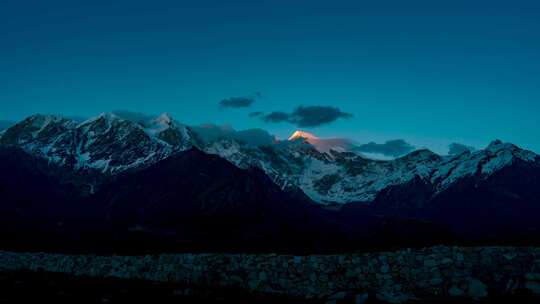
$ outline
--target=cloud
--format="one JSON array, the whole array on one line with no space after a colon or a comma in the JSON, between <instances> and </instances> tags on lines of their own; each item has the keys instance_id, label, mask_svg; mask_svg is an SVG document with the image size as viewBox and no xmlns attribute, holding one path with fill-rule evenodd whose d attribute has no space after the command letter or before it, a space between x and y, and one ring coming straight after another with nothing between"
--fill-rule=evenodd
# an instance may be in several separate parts
<instances>
[{"instance_id":1,"label":"cloud","mask_svg":"<svg viewBox=\"0 0 540 304\"><path fill-rule=\"evenodd\" d=\"M219 102L219 106L221 109L230 108L246 108L251 106L257 99L261 99L263 96L261 92L256 92L251 95L247 96L231 97L224 99Z\"/></svg>"},{"instance_id":2,"label":"cloud","mask_svg":"<svg viewBox=\"0 0 540 304\"><path fill-rule=\"evenodd\" d=\"M262 120L268 123L291 122L290 121L290 114L283 112L272 112L263 116L262 115Z\"/></svg>"},{"instance_id":3,"label":"cloud","mask_svg":"<svg viewBox=\"0 0 540 304\"><path fill-rule=\"evenodd\" d=\"M455 155L463 153L467 151L473 151L476 149L473 147L458 143L453 143L448 146L449 149L448 154L451 155Z\"/></svg>"},{"instance_id":4,"label":"cloud","mask_svg":"<svg viewBox=\"0 0 540 304\"><path fill-rule=\"evenodd\" d=\"M239 108L250 107L255 101L255 99L251 97L229 97L231 98L223 99L219 104L221 108Z\"/></svg>"},{"instance_id":5,"label":"cloud","mask_svg":"<svg viewBox=\"0 0 540 304\"><path fill-rule=\"evenodd\" d=\"M369 153L374 153L381 154L387 156L394 157L398 157L403 155L414 150L416 148L402 139L398 139L394 140L389 140L382 144L378 144L374 142L372 142L355 147L355 151Z\"/></svg>"},{"instance_id":6,"label":"cloud","mask_svg":"<svg viewBox=\"0 0 540 304\"><path fill-rule=\"evenodd\" d=\"M350 118L353 116L352 114L343 112L339 109L335 107L321 106L307 106L309 107L299 106L291 115L290 120L298 126L301 127L314 127L333 122L341 118Z\"/></svg>"},{"instance_id":7,"label":"cloud","mask_svg":"<svg viewBox=\"0 0 540 304\"><path fill-rule=\"evenodd\" d=\"M341 118L350 118L354 115L342 111L336 107L324 106L299 106L291 113L279 112L281 111L272 112L261 117L263 121L270 123L288 122L299 127L315 127L331 123Z\"/></svg>"},{"instance_id":8,"label":"cloud","mask_svg":"<svg viewBox=\"0 0 540 304\"><path fill-rule=\"evenodd\" d=\"M259 117L263 115L264 113L265 112L257 111L256 112L252 112L248 115L251 117Z\"/></svg>"}]
</instances>

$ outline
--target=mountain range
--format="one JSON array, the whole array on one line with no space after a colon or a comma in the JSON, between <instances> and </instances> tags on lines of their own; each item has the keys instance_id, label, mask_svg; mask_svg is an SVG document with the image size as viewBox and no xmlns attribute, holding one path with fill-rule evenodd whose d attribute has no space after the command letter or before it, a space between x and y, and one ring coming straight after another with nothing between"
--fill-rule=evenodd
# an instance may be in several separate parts
<instances>
[{"instance_id":1,"label":"mountain range","mask_svg":"<svg viewBox=\"0 0 540 304\"><path fill-rule=\"evenodd\" d=\"M373 201L381 191L389 187L404 184L418 177L430 184L437 195L461 179L474 176L483 179L518 160L537 165L539 157L535 153L521 149L511 144L494 141L486 148L474 152L466 151L457 155L441 156L428 150L418 150L390 161L373 160L355 151L355 145L344 139L320 139L306 132L297 131L288 140L280 141L262 130L234 131L210 125L193 128L179 123L166 114L144 120L130 120L114 114L109 113L81 122L58 116L34 115L5 130L0 138L0 145L16 146L30 153L71 169L96 171L108 176L148 166L182 151L195 147L207 153L218 155L242 169L257 167L261 169L283 190L299 188L313 200L322 204L338 204ZM95 191L96 184L89 182L88 187Z\"/></svg>"},{"instance_id":2,"label":"mountain range","mask_svg":"<svg viewBox=\"0 0 540 304\"><path fill-rule=\"evenodd\" d=\"M494 141L484 149L446 156L442 156L427 150L418 150L391 160L370 159L356 149L353 143L344 139L321 139L309 133L297 131L287 140L278 140L262 130L236 131L211 125L190 127L175 121L169 114L135 119L118 114L108 113L82 121L57 116L34 115L0 132L0 195L3 199L4 232L30 220L43 233L50 235L62 234L64 239L81 238L81 231L91 231L89 239L109 239L110 244L143 235L146 241L179 246L178 240L190 240L186 247L214 249L207 244L214 244L216 248L244 248L247 242L253 248L343 248L352 243L374 244L393 241L426 242L445 239L486 240L535 239L540 227L536 220L540 214L540 156L509 143ZM20 233L5 238L16 242L23 230L17 228Z\"/></svg>"}]
</instances>

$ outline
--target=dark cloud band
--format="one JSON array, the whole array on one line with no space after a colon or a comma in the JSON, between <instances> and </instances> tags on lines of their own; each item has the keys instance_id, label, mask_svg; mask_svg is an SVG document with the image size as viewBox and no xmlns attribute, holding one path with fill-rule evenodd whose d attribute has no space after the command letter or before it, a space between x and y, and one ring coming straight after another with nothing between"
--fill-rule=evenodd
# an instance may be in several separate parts
<instances>
[{"instance_id":1,"label":"dark cloud band","mask_svg":"<svg viewBox=\"0 0 540 304\"><path fill-rule=\"evenodd\" d=\"M251 117L259 117L263 115L264 113L265 112L257 111L256 112L252 112L248 115Z\"/></svg>"},{"instance_id":2,"label":"dark cloud band","mask_svg":"<svg viewBox=\"0 0 540 304\"><path fill-rule=\"evenodd\" d=\"M255 101L255 99L251 97L232 97L225 99L221 100L219 104L220 108L246 108L251 106Z\"/></svg>"},{"instance_id":3,"label":"dark cloud band","mask_svg":"<svg viewBox=\"0 0 540 304\"><path fill-rule=\"evenodd\" d=\"M262 120L269 123L289 122L290 116L290 114L283 112L272 112L263 116L262 115Z\"/></svg>"},{"instance_id":4,"label":"dark cloud band","mask_svg":"<svg viewBox=\"0 0 540 304\"><path fill-rule=\"evenodd\" d=\"M274 112L261 116L262 120L269 123L287 122L295 125L299 127L315 127L331 123L341 118L350 118L354 115L342 111L336 107L324 106L298 106L292 113L288 113L279 111Z\"/></svg>"},{"instance_id":5,"label":"dark cloud band","mask_svg":"<svg viewBox=\"0 0 540 304\"><path fill-rule=\"evenodd\" d=\"M263 96L261 92L256 92L248 96L245 96L231 97L224 99L219 102L219 106L221 109L230 108L245 108L249 107L257 100L263 98Z\"/></svg>"}]
</instances>

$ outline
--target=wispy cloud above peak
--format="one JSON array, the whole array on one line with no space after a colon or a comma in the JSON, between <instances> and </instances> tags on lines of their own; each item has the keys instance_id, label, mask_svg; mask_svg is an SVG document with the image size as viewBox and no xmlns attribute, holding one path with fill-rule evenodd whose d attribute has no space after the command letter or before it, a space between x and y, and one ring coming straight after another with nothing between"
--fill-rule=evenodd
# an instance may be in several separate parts
<instances>
[{"instance_id":1,"label":"wispy cloud above peak","mask_svg":"<svg viewBox=\"0 0 540 304\"><path fill-rule=\"evenodd\" d=\"M406 154L416 149L415 147L402 139L397 139L395 140L389 140L382 144L378 144L374 142L370 142L366 144L362 144L354 149L359 152L379 154L389 157L398 157Z\"/></svg>"}]
</instances>

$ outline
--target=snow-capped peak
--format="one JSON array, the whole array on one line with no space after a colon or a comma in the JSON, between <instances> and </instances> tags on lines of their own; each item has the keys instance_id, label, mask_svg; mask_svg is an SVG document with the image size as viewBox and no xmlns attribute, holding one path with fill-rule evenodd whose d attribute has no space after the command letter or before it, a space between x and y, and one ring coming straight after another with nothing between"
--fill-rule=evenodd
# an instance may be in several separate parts
<instances>
[{"instance_id":1,"label":"snow-capped peak","mask_svg":"<svg viewBox=\"0 0 540 304\"><path fill-rule=\"evenodd\" d=\"M503 144L503 143L500 139L496 139L492 141L491 141L489 145L488 144L488 148L491 147L493 147L498 146Z\"/></svg>"},{"instance_id":2,"label":"snow-capped peak","mask_svg":"<svg viewBox=\"0 0 540 304\"><path fill-rule=\"evenodd\" d=\"M80 123L79 126L83 126L91 124L97 121L104 121L108 124L109 124L113 121L118 120L122 120L120 117L112 113L106 112L102 113L101 112L98 116L92 117Z\"/></svg>"},{"instance_id":3,"label":"snow-capped peak","mask_svg":"<svg viewBox=\"0 0 540 304\"><path fill-rule=\"evenodd\" d=\"M58 116L35 115L28 118L9 129L3 134L0 144L16 145L31 153L45 158L53 162L65 165L75 169L88 168L97 169L103 172L117 173L129 169L150 164L167 157L177 151L184 150L196 144L190 130L184 125L176 124L168 114L163 114L156 118L141 122L123 118L113 113L103 113L79 124L73 120Z\"/></svg>"},{"instance_id":4,"label":"snow-capped peak","mask_svg":"<svg viewBox=\"0 0 540 304\"><path fill-rule=\"evenodd\" d=\"M97 120L99 119L103 119L107 121L122 120L120 117L113 113L107 112L99 114L95 119Z\"/></svg>"},{"instance_id":5,"label":"snow-capped peak","mask_svg":"<svg viewBox=\"0 0 540 304\"><path fill-rule=\"evenodd\" d=\"M500 158L510 161L514 158L518 158L527 161L535 161L538 156L534 152L522 149L511 143L505 143L500 140L494 140L488 145L484 151L488 153L496 155Z\"/></svg>"},{"instance_id":6,"label":"snow-capped peak","mask_svg":"<svg viewBox=\"0 0 540 304\"><path fill-rule=\"evenodd\" d=\"M314 140L318 140L319 138L312 134L311 133L299 130L297 130L287 139L290 141L296 140L299 139Z\"/></svg>"},{"instance_id":7,"label":"snow-capped peak","mask_svg":"<svg viewBox=\"0 0 540 304\"><path fill-rule=\"evenodd\" d=\"M162 114L153 119L149 122L148 122L146 127L145 130L151 135L155 135L165 131L174 126L174 121L170 114L166 113L162 113Z\"/></svg>"},{"instance_id":8,"label":"snow-capped peak","mask_svg":"<svg viewBox=\"0 0 540 304\"><path fill-rule=\"evenodd\" d=\"M512 144L504 143L501 140L497 139L492 141L491 141L485 150L494 152L502 149L509 148L510 146L514 146Z\"/></svg>"},{"instance_id":9,"label":"snow-capped peak","mask_svg":"<svg viewBox=\"0 0 540 304\"><path fill-rule=\"evenodd\" d=\"M159 116L154 119L154 122L159 125L166 126L168 126L172 124L173 120L170 114L165 112L165 113L160 114Z\"/></svg>"},{"instance_id":10,"label":"snow-capped peak","mask_svg":"<svg viewBox=\"0 0 540 304\"><path fill-rule=\"evenodd\" d=\"M288 138L288 141L300 141L303 143L307 143L314 147L317 151L331 155L330 151L343 152L351 151L352 143L350 140L342 138L320 138L308 132L297 130Z\"/></svg>"}]
</instances>

